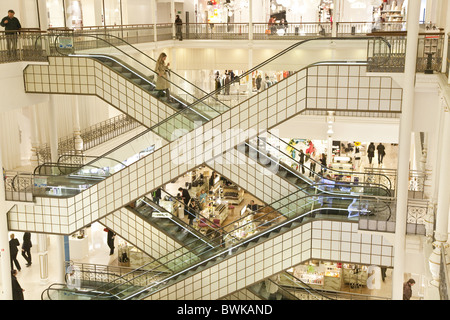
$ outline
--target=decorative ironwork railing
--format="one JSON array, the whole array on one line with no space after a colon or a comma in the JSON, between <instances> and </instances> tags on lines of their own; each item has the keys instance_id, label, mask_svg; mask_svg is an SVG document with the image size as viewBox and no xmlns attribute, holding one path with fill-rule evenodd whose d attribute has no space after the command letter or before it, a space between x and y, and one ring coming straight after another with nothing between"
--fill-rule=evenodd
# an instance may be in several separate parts
<instances>
[{"instance_id":1,"label":"decorative ironwork railing","mask_svg":"<svg viewBox=\"0 0 450 320\"><path fill-rule=\"evenodd\" d=\"M80 136L83 141L83 152L88 150L125 133L140 126L140 124L127 115L124 114L111 118L94 125L82 130ZM58 146L58 155L67 154L75 154L75 141L76 137L74 133L73 135L65 137L59 139ZM49 144L45 143L38 147L36 151L39 164L51 162L51 153Z\"/></svg>"}]
</instances>

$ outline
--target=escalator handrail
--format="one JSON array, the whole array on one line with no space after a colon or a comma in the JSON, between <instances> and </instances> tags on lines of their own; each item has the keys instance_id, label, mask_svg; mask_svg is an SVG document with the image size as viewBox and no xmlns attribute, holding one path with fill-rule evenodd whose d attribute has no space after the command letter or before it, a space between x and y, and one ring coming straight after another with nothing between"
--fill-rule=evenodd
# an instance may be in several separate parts
<instances>
[{"instance_id":1,"label":"escalator handrail","mask_svg":"<svg viewBox=\"0 0 450 320\"><path fill-rule=\"evenodd\" d=\"M327 168L327 170L337 172L341 174L360 174L365 175L365 173L356 172L352 171L348 171L340 170L329 167L324 166L319 162L314 159L310 158L309 157L309 161L312 161L321 166ZM269 129L268 131L266 132L280 141L284 144L292 148L298 152L300 151L294 146L289 145L289 144L280 138L271 133ZM389 177L386 175L378 173L377 173L376 173L370 175L374 175L381 176L385 178L389 181L389 190L393 189L392 188L392 184ZM287 156L299 163L299 161L295 159L294 159L288 155L281 149L278 150L283 153ZM276 148L270 144L271 143L265 142L274 148Z\"/></svg>"},{"instance_id":2,"label":"escalator handrail","mask_svg":"<svg viewBox=\"0 0 450 320\"><path fill-rule=\"evenodd\" d=\"M237 243L232 246L232 248L221 248L214 256L203 259L199 262L194 265L184 269L168 277L160 282L164 282L169 279L186 272L186 269L191 269L208 261L218 256L222 255L224 251L231 250L238 247L251 241L255 238L265 234L271 232L275 229L279 229L284 225L292 222L313 212L317 211L326 210L330 208L317 208L301 214L299 214L294 217L273 226L257 234L244 239ZM271 208L273 211L268 213L264 212L265 215L259 218L259 219L263 220L264 216L265 216L273 212L279 212L280 208L289 206L293 201L285 204L279 208L275 209ZM317 195L306 195L296 199L294 201L299 201L303 199L310 198L317 198ZM172 255L172 252L164 256L154 260L156 261L161 260L165 257L168 257ZM130 282L143 275L139 275L126 281ZM180 255L167 261L170 262L180 258ZM348 211L347 209L335 208L335 210L341 210ZM355 197L350 196L346 196L345 198L354 199ZM335 197L341 199L343 199L341 195ZM130 274L134 271L130 271L128 274L122 275L125 276ZM188 252L181 255L181 256L190 254ZM272 221L264 222L270 224L273 222ZM242 229L245 225L237 227ZM152 261L146 265L149 265L155 261ZM246 219L243 217L237 220ZM263 210L262 207L259 211ZM250 222L254 224L254 221ZM178 249L174 251L181 250ZM145 291L146 289L142 290Z\"/></svg>"},{"instance_id":3,"label":"escalator handrail","mask_svg":"<svg viewBox=\"0 0 450 320\"><path fill-rule=\"evenodd\" d=\"M326 179L334 182L336 187L337 186L353 186L355 187L360 186L364 188L366 184L369 187L378 187L382 189L384 188L386 192L390 195L390 191L388 190L386 186L379 184L373 184L365 182L346 182L342 181L342 182L331 179ZM297 175L297 173L291 170L295 170L294 169L286 166L281 162L279 162L279 159L273 158L266 155L261 151L259 150L254 146L246 142L244 143L247 145L257 151L255 152L262 153L267 159L274 160L278 160L277 164L281 166L286 170L297 177L297 178L301 179L303 178L299 175L300 173L299 171ZM381 196L373 195L368 195L366 194L363 196L368 197L373 197L377 198ZM321 190L319 187L319 190L327 193L331 193L325 190ZM325 186L330 186L330 184L321 184ZM317 183L312 183L311 186L317 185ZM337 193L333 195L338 195L338 193ZM318 173L317 176L319 176Z\"/></svg>"},{"instance_id":4,"label":"escalator handrail","mask_svg":"<svg viewBox=\"0 0 450 320\"><path fill-rule=\"evenodd\" d=\"M217 228L215 223L201 214L201 210L195 214L191 212L189 206L187 209L185 204L180 201L175 197L166 191L162 190L166 193L172 198L174 202L178 203L184 206L185 208L184 210L189 214L193 216L194 216L198 215L198 219L204 219L208 226L212 227L214 226L215 231L220 231L222 232L224 237L230 233L225 230L225 227L228 225L218 227ZM194 229L183 221L171 213L167 211L164 211L168 213L173 217L171 219L178 222L182 223L184 228L188 227L188 229L193 229L196 234L197 232L198 231ZM188 247L191 243L196 242L196 240L193 240L192 242L184 244L184 247ZM205 236L203 238L198 240L200 240L205 241L209 237ZM145 198L149 200L149 201L153 203L147 196L142 197ZM207 240L207 244L210 245L210 244ZM232 236L232 237L236 239L236 238ZM190 230L189 231L192 233Z\"/></svg>"},{"instance_id":5,"label":"escalator handrail","mask_svg":"<svg viewBox=\"0 0 450 320\"><path fill-rule=\"evenodd\" d=\"M178 116L187 110L189 109L185 108L173 114L167 118L156 124L144 131L138 134L132 138L124 142L110 150L106 152L101 156L82 166L88 166L106 156L114 152L140 137L143 136L156 129L163 124ZM299 70L300 71L315 65L315 63L313 63ZM319 62L316 64L320 64L323 62ZM334 62L329 62L332 63Z\"/></svg>"},{"instance_id":6,"label":"escalator handrail","mask_svg":"<svg viewBox=\"0 0 450 320\"><path fill-rule=\"evenodd\" d=\"M377 183L372 183L364 181L359 181L356 183L364 188L365 186L370 187L385 189L386 193L390 195L390 190L385 185ZM299 177L300 172L293 168L284 166L284 162L282 162L278 159L275 158L274 160L278 160L278 164L281 165L287 170L299 178L304 180L300 175ZM269 142L264 142L273 148L287 157L291 159L300 166L302 166L298 160L294 159L280 149L275 148ZM344 172L342 171L337 171L322 165L321 163L311 158L307 161L311 160L322 167L330 171ZM304 165L303 166L307 171L311 172L314 176L324 178L317 173ZM340 182L336 180L331 178L327 178L328 180L333 181L338 184L340 184ZM353 172L355 173L347 172L353 174L363 174L365 173ZM293 173L291 170L297 171ZM346 182L342 182L343 186ZM261 153L263 152L256 149ZM266 157L272 159L272 158Z\"/></svg>"},{"instance_id":7,"label":"escalator handrail","mask_svg":"<svg viewBox=\"0 0 450 320\"><path fill-rule=\"evenodd\" d=\"M146 199L142 201L147 205L151 207L156 209L159 212L163 212L170 215L169 219L173 221L181 227L185 229L199 240L200 240L209 245L211 244L207 241L206 242L206 237L203 235L198 235L200 234L196 230L174 215L168 211L166 210L160 210L159 206L155 207L148 203L149 202L154 203L146 196L145 196L140 199ZM128 208L136 212L136 213L141 215L141 214L137 208L126 206ZM190 215L194 215L194 214L187 210L186 210ZM182 244L187 246L191 243L186 243L188 244ZM196 240L191 241L195 243ZM165 209L163 208L161 207L161 209Z\"/></svg>"},{"instance_id":8,"label":"escalator handrail","mask_svg":"<svg viewBox=\"0 0 450 320\"><path fill-rule=\"evenodd\" d=\"M238 82L242 79L251 74L257 70L288 52L305 43L313 41L321 41L328 40L335 41L350 40L354 41L359 40L372 40L376 39L380 40L386 44L389 49L389 53L385 60L389 60L391 53L391 45L384 37L376 36L359 36L357 37L326 37L306 39L298 42L281 51L275 55L254 67L237 77L238 78L231 83ZM193 104L202 102L204 100L219 93L225 87L220 87L222 88L217 89L195 102Z\"/></svg>"},{"instance_id":9,"label":"escalator handrail","mask_svg":"<svg viewBox=\"0 0 450 320\"><path fill-rule=\"evenodd\" d=\"M103 57L111 59L120 64L125 68L132 72L143 80L148 82L148 79L135 70L133 70L122 62L120 62L116 59L112 59L112 57L104 54L66 54L62 53L56 44L59 37L63 37L67 35L63 34L58 34L55 38L53 44L57 52L62 55L73 56L84 56ZM157 75L156 71L152 69L119 48L103 38L96 34L92 34L88 35L83 35L82 38L90 37L102 41L106 43L126 56L139 64L144 68L154 74ZM198 101L198 98L192 95L187 91L171 81L166 78L166 81L186 94L192 96L194 100ZM127 45L137 50L144 55L146 55L132 45L127 43ZM209 105L206 105L220 115L220 112L219 112ZM191 107L193 105L197 102L185 106L194 111ZM229 109L229 107L219 101L222 105ZM190 82L180 77L182 79L190 84ZM217 101L218 100L213 97L211 98ZM115 39L120 39L119 37Z\"/></svg>"},{"instance_id":10,"label":"escalator handrail","mask_svg":"<svg viewBox=\"0 0 450 320\"><path fill-rule=\"evenodd\" d=\"M134 50L138 52L142 55L156 63L156 60L148 55L144 52L131 44L123 39L119 37L109 34L97 34L93 33L95 34L88 34L90 35L101 36L101 37L105 36L113 38L116 40L123 42L126 46L133 48ZM197 90L205 94L209 94L207 92L197 86L175 72L175 71L171 70L171 74L175 75L179 78L186 82ZM85 34L81 34L79 35L74 33L72 36L82 37L86 37L86 35ZM213 99L217 101L227 107L227 106L217 99L216 100L213 96ZM115 47L117 46L112 45Z\"/></svg>"}]
</instances>

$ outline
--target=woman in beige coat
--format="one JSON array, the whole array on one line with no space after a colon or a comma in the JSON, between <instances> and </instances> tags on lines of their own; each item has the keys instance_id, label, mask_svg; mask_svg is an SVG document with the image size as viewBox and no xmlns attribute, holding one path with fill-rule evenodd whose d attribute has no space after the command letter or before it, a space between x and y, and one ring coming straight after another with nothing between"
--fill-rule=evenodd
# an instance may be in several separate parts
<instances>
[{"instance_id":1,"label":"woman in beige coat","mask_svg":"<svg viewBox=\"0 0 450 320\"><path fill-rule=\"evenodd\" d=\"M156 83L156 90L160 91L159 97L160 96L162 96L162 91L166 90L166 95L168 99L168 102L173 102L173 100L170 96L169 91L169 82L167 78L169 73L170 69L169 70L170 63L165 64L165 59L166 61L167 55L163 52L162 52L159 57L156 63L155 71L158 75Z\"/></svg>"}]
</instances>

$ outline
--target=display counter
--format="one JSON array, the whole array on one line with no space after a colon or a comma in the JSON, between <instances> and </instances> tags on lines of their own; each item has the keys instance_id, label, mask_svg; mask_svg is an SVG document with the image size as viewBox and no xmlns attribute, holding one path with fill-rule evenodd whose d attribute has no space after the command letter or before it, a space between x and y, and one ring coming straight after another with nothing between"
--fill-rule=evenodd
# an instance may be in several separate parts
<instances>
[{"instance_id":1,"label":"display counter","mask_svg":"<svg viewBox=\"0 0 450 320\"><path fill-rule=\"evenodd\" d=\"M235 186L224 186L223 189L222 193L223 199L229 203L229 204L238 205L241 203L244 198L244 191L242 188Z\"/></svg>"},{"instance_id":2,"label":"display counter","mask_svg":"<svg viewBox=\"0 0 450 320\"><path fill-rule=\"evenodd\" d=\"M224 202L225 203L219 203L221 204L215 203L216 204L210 203L206 209L205 209L200 212L201 215L212 222L215 222L217 219L222 227L224 221L227 219L229 210L228 207L228 203Z\"/></svg>"},{"instance_id":3,"label":"display counter","mask_svg":"<svg viewBox=\"0 0 450 320\"><path fill-rule=\"evenodd\" d=\"M69 247L70 255L71 259L78 260L83 259L88 256L89 252L89 244L87 236L84 236L84 237L80 239L76 237L69 237Z\"/></svg>"},{"instance_id":4,"label":"display counter","mask_svg":"<svg viewBox=\"0 0 450 320\"><path fill-rule=\"evenodd\" d=\"M333 159L333 161L330 166L331 166L332 169L349 171L353 170L353 165L350 157L344 156L335 156Z\"/></svg>"}]
</instances>

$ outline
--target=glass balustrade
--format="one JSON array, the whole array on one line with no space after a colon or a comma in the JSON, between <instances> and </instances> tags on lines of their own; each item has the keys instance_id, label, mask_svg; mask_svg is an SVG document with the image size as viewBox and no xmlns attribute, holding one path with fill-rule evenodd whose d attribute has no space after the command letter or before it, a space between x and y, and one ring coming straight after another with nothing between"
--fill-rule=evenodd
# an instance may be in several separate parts
<instances>
[{"instance_id":1,"label":"glass balustrade","mask_svg":"<svg viewBox=\"0 0 450 320\"><path fill-rule=\"evenodd\" d=\"M309 221L326 216L326 220L351 221L359 215L376 215L387 209L374 199L350 196L334 195L305 195L306 190L300 190L267 206L232 223L233 228L224 237L223 228L218 228L211 232L212 238L208 243L196 240L150 263L166 266L171 272L164 274L158 273L156 268L134 275L134 270L125 276L130 280L125 281L128 285L124 290L118 290L124 283L118 279L96 289L100 292L98 298L108 296L112 292L123 299L138 299L143 298L170 284L172 278L178 280L190 275L189 271L193 272L221 261L231 255L236 253L263 238L276 236L281 228L293 228L299 226L302 222ZM146 285L136 285L141 277L145 277ZM307 188L317 190L311 186Z\"/></svg>"},{"instance_id":2,"label":"glass balustrade","mask_svg":"<svg viewBox=\"0 0 450 320\"><path fill-rule=\"evenodd\" d=\"M214 91L197 100L181 111L174 114L146 131L139 134L134 138L111 150L100 157L86 164L77 171L64 177L40 176L37 182L30 184L34 187L32 193L36 196L65 197L74 195L88 188L97 182L117 172L142 158L151 151L152 141L152 135L156 134L171 142L211 120L211 118L204 117L197 121L190 120L184 115L185 110L191 110L195 106L206 105L218 91ZM327 47L333 42L334 46L350 42L358 46L365 47L372 37L365 38L348 38L330 39L326 38L305 40L289 47L243 74L250 76L254 70L276 70L281 67L285 69L299 70L306 64L310 65L310 61L305 61L304 57L307 56L311 59L322 60L332 56L331 51L320 57L311 57L310 52L317 49L317 43ZM121 52L121 58L123 51L118 51L116 43L110 43L104 39L89 35L88 39L95 39L94 43L102 43L105 47L99 49L114 52ZM365 58L365 50L360 51L356 50L355 59ZM111 163L105 158L120 160L121 164ZM94 47L93 44L85 45L87 52L96 51L88 47ZM349 61L343 61L344 66ZM312 45L315 40L316 46ZM118 42L126 47L122 42ZM57 44L58 40L53 41ZM62 36L58 34L57 38Z\"/></svg>"}]
</instances>

